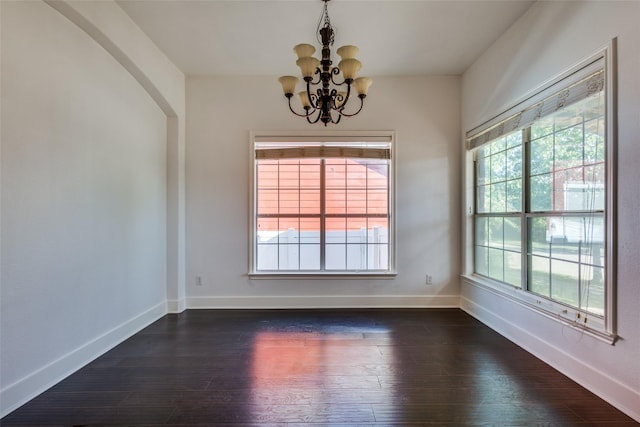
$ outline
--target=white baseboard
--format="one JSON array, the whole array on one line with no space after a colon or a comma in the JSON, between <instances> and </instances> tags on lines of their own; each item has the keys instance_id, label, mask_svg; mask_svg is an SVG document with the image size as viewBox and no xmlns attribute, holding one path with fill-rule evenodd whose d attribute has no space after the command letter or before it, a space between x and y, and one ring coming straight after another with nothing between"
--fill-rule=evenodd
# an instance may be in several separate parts
<instances>
[{"instance_id":1,"label":"white baseboard","mask_svg":"<svg viewBox=\"0 0 640 427\"><path fill-rule=\"evenodd\" d=\"M640 422L640 393L604 373L534 335L509 320L461 295L460 300L460 308L494 330L573 380L637 421Z\"/></svg>"},{"instance_id":2,"label":"white baseboard","mask_svg":"<svg viewBox=\"0 0 640 427\"><path fill-rule=\"evenodd\" d=\"M459 308L459 295L411 295L399 296L393 295L379 296L370 296L350 295L348 296L283 296L279 297L265 296L258 296L246 297L240 296L218 297L187 297L186 308L191 309L292 309L301 308L305 309L322 308Z\"/></svg>"},{"instance_id":3,"label":"white baseboard","mask_svg":"<svg viewBox=\"0 0 640 427\"><path fill-rule=\"evenodd\" d=\"M167 300L167 313L178 314L176 313L181 313L186 310L186 301L183 297L182 299L176 300Z\"/></svg>"},{"instance_id":4,"label":"white baseboard","mask_svg":"<svg viewBox=\"0 0 640 427\"><path fill-rule=\"evenodd\" d=\"M127 321L68 353L60 358L12 384L0 391L0 418L5 416L84 366L166 314L167 302L162 302L139 315Z\"/></svg>"}]
</instances>

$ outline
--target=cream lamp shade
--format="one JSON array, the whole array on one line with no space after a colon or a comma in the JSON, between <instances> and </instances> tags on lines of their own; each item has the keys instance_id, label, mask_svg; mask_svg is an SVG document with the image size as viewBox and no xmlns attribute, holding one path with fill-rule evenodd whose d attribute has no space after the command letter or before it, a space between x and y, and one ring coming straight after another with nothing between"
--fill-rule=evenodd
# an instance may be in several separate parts
<instances>
[{"instance_id":1,"label":"cream lamp shade","mask_svg":"<svg viewBox=\"0 0 640 427\"><path fill-rule=\"evenodd\" d=\"M313 45L307 44L299 44L293 47L293 49L296 54L298 57L298 59L306 57L310 57L315 53L316 49Z\"/></svg>"},{"instance_id":2,"label":"cream lamp shade","mask_svg":"<svg viewBox=\"0 0 640 427\"><path fill-rule=\"evenodd\" d=\"M354 79L357 73L361 67L361 62L356 59L351 58L345 59L339 62L338 67L342 73L344 78L350 80Z\"/></svg>"},{"instance_id":3,"label":"cream lamp shade","mask_svg":"<svg viewBox=\"0 0 640 427\"><path fill-rule=\"evenodd\" d=\"M340 56L342 60L347 59L354 59L356 56L359 50L359 48L355 46L351 45L346 45L337 49L336 53Z\"/></svg>"},{"instance_id":4,"label":"cream lamp shade","mask_svg":"<svg viewBox=\"0 0 640 427\"><path fill-rule=\"evenodd\" d=\"M362 95L366 96L368 92L368 90L372 83L372 79L367 77L360 77L355 79L354 84L356 90L358 94L358 95Z\"/></svg>"},{"instance_id":5,"label":"cream lamp shade","mask_svg":"<svg viewBox=\"0 0 640 427\"><path fill-rule=\"evenodd\" d=\"M296 64L300 67L303 77L311 77L314 75L317 68L320 64L320 62L317 58L311 57L304 57L297 60Z\"/></svg>"},{"instance_id":6,"label":"cream lamp shade","mask_svg":"<svg viewBox=\"0 0 640 427\"><path fill-rule=\"evenodd\" d=\"M283 76L279 78L279 82L281 83L283 90L284 94L291 94L295 93L296 86L298 82L298 78L294 76Z\"/></svg>"},{"instance_id":7,"label":"cream lamp shade","mask_svg":"<svg viewBox=\"0 0 640 427\"><path fill-rule=\"evenodd\" d=\"M307 91L302 91L298 92L298 95L302 105L305 109L307 109L311 108L311 103L309 99Z\"/></svg>"}]
</instances>

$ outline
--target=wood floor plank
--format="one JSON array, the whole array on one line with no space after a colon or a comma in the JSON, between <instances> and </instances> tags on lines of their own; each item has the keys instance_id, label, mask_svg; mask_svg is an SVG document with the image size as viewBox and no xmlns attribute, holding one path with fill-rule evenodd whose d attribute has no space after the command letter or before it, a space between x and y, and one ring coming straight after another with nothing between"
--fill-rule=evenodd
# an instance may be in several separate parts
<instances>
[{"instance_id":1,"label":"wood floor plank","mask_svg":"<svg viewBox=\"0 0 640 427\"><path fill-rule=\"evenodd\" d=\"M522 426L629 427L638 423L459 309L371 309L363 310L195 310L165 316L0 421L1 426L78 426L91 425L162 426L308 427L317 426Z\"/></svg>"}]
</instances>

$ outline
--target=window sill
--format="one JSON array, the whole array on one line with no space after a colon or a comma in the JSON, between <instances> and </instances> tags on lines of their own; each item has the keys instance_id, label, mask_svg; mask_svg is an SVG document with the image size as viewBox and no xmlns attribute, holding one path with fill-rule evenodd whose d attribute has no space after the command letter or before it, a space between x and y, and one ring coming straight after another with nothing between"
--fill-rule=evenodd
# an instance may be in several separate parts
<instances>
[{"instance_id":1,"label":"window sill","mask_svg":"<svg viewBox=\"0 0 640 427\"><path fill-rule=\"evenodd\" d=\"M618 337L615 333L605 330L604 324L604 320L596 317L591 317L592 321L591 326L587 326L584 313L574 309L525 291L518 287L513 286L494 281L474 274L470 275L463 274L461 277L463 281L472 286L476 286L504 298L512 301L524 307L534 311L562 324L580 331L588 335L612 345L617 341Z\"/></svg>"},{"instance_id":2,"label":"window sill","mask_svg":"<svg viewBox=\"0 0 640 427\"><path fill-rule=\"evenodd\" d=\"M382 272L378 273L370 272L345 272L325 273L315 272L305 273L296 271L291 273L281 272L258 272L249 273L248 277L252 280L294 279L326 280L345 279L349 280L358 279L364 279L387 280L393 279L397 276L397 272Z\"/></svg>"}]
</instances>

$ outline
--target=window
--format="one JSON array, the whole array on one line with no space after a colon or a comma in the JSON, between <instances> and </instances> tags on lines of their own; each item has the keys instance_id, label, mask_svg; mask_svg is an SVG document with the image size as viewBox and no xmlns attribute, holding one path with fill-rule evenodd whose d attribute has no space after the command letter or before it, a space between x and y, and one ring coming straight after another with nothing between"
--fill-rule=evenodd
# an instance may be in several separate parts
<instances>
[{"instance_id":1,"label":"window","mask_svg":"<svg viewBox=\"0 0 640 427\"><path fill-rule=\"evenodd\" d=\"M253 222L253 247L252 274L393 274L393 242L392 209L393 204L392 135L370 137L272 137L266 136L254 137Z\"/></svg>"},{"instance_id":2,"label":"window","mask_svg":"<svg viewBox=\"0 0 640 427\"><path fill-rule=\"evenodd\" d=\"M525 291L524 301L606 335L612 335L611 308L612 267L611 220L613 211L612 146L607 95L605 57L604 53L550 86L526 103L502 116L506 117L467 135L468 147L473 150L475 207L473 218L473 270L475 275Z\"/></svg>"}]
</instances>

